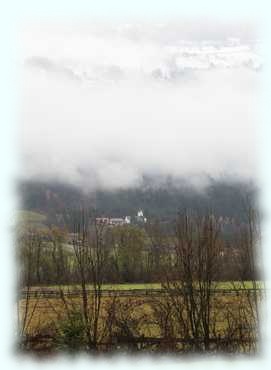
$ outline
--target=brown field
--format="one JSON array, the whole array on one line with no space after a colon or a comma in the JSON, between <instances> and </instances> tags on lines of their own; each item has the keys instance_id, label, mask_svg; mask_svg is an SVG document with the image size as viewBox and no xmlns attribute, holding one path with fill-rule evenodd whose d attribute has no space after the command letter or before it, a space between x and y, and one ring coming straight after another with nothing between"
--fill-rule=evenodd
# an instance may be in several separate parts
<instances>
[{"instance_id":1,"label":"brown field","mask_svg":"<svg viewBox=\"0 0 271 370\"><path fill-rule=\"evenodd\" d=\"M28 302L27 314L25 317L26 309L26 299L21 299L19 305L19 321L25 320L25 333L28 335L34 335L43 332L50 332L55 330L60 322L65 319L70 311L78 311L82 310L82 297L54 298L35 297L37 298L30 298ZM101 298L101 314L100 318L101 326L103 326L103 322L106 318L111 306L115 303L115 308L121 315L125 310L125 314L133 319L137 319L140 327L139 334L149 337L161 337L161 332L155 318L154 307L163 306L166 302L166 297L136 297L115 296L110 297L106 296ZM217 294L213 295L211 304L212 308L211 314L215 327L216 334L223 336L228 327L229 315L233 321L235 317L239 321L242 314L248 319L247 315L249 314L250 308L246 292L236 292L230 295ZM92 303L92 295L89 295L89 304L90 310ZM250 323L247 323L248 328Z\"/></svg>"}]
</instances>

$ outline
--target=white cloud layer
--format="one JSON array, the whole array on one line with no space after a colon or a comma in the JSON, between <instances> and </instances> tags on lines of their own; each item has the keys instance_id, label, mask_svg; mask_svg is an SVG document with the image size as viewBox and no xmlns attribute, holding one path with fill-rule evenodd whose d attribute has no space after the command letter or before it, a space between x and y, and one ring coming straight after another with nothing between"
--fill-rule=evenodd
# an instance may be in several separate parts
<instances>
[{"instance_id":1,"label":"white cloud layer","mask_svg":"<svg viewBox=\"0 0 271 370\"><path fill-rule=\"evenodd\" d=\"M20 134L22 153L22 176L38 178L54 178L82 185L87 188L98 186L108 188L140 184L143 173L190 177L196 174L208 173L214 176L227 173L233 175L253 177L256 171L256 141L258 117L259 78L262 62L258 52L259 47L249 27L203 26L200 33L192 24L186 23L182 27L177 24L65 26L56 26L25 29L22 33L23 90L22 103L22 122Z\"/></svg>"}]
</instances>

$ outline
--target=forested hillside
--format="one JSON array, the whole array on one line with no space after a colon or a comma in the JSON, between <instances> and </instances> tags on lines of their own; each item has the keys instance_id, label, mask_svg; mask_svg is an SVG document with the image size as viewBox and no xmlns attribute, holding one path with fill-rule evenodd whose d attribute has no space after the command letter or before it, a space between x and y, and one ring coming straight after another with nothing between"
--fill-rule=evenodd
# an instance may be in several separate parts
<instances>
[{"instance_id":1,"label":"forested hillside","mask_svg":"<svg viewBox=\"0 0 271 370\"><path fill-rule=\"evenodd\" d=\"M203 189L199 189L186 183L175 183L171 181L158 184L147 180L139 187L128 188L111 191L106 190L84 191L79 188L67 184L52 182L33 182L35 181L21 182L18 187L19 193L21 201L20 208L26 210L37 211L46 214L53 223L57 221L56 216L60 214L65 214L67 210L78 208L80 206L95 210L96 216L101 216L122 217L127 215L134 216L140 208L144 211L145 217L153 219L166 220L174 219L179 211L185 209L191 209L204 214L208 210L218 216L236 218L240 220L244 219L247 199L251 200L256 198L256 187L251 183L236 181L228 181L211 179L208 186Z\"/></svg>"}]
</instances>

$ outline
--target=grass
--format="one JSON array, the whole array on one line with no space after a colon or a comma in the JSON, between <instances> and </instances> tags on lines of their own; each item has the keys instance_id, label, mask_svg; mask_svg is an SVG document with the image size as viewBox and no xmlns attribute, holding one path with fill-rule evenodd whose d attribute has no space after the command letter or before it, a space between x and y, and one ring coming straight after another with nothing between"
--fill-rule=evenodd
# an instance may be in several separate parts
<instances>
[{"instance_id":1,"label":"grass","mask_svg":"<svg viewBox=\"0 0 271 370\"><path fill-rule=\"evenodd\" d=\"M42 214L37 212L24 210L21 210L17 212L17 213L19 221L28 222L32 223L33 221L34 223L36 222L40 223L45 222L47 218L46 215Z\"/></svg>"},{"instance_id":2,"label":"grass","mask_svg":"<svg viewBox=\"0 0 271 370\"><path fill-rule=\"evenodd\" d=\"M142 290L151 289L161 289L161 284L159 283L128 283L125 283L121 284L103 284L102 286L102 290L133 290L138 289ZM65 291L66 290L80 289L82 287L78 284L75 284L71 285L54 285L38 286L34 286L30 289L33 290L52 289L52 290L56 289L56 290L60 288ZM88 289L92 289L93 287L90 283L87 287Z\"/></svg>"},{"instance_id":3,"label":"grass","mask_svg":"<svg viewBox=\"0 0 271 370\"><path fill-rule=\"evenodd\" d=\"M37 212L22 210L16 212L16 218L17 226L18 226L23 229L32 229L38 232L46 232L48 231L48 227L46 224L47 216L43 214Z\"/></svg>"},{"instance_id":4,"label":"grass","mask_svg":"<svg viewBox=\"0 0 271 370\"><path fill-rule=\"evenodd\" d=\"M47 329L55 327L56 324L66 316L67 312L62 300L59 298L31 298L29 302L29 308L26 332L30 334L34 334ZM123 315L129 314L133 318L139 317L144 315L149 318L146 323L142 322L141 325L142 334L149 336L159 336L160 334L157 330L157 326L154 322L154 312L148 297L138 298L133 296L131 297L119 297L118 300L117 310L122 310ZM238 318L239 308L242 307L242 310L249 309L248 303L246 295L233 296L222 295L214 297L216 324L217 330L222 332L227 328L226 314L228 310ZM102 297L102 315L104 317L101 321L105 320L106 314L106 310L110 307L111 297ZM67 298L68 305L71 307L75 305L79 308L82 304L82 297ZM26 301L23 298L20 302L20 311L22 316L25 309L25 305ZM163 297L154 299L153 303L157 306L162 303L164 299ZM137 287L142 284L136 284ZM90 303L93 298L90 297ZM115 289L118 285L114 285Z\"/></svg>"},{"instance_id":5,"label":"grass","mask_svg":"<svg viewBox=\"0 0 271 370\"><path fill-rule=\"evenodd\" d=\"M120 284L102 284L102 290L140 290L157 289L161 289L162 287L161 283L124 283ZM254 287L252 281L227 281L223 282L213 282L213 289L251 289ZM54 285L38 286L32 287L32 290L47 289L56 289L60 288L64 290L80 289L80 284L76 285ZM258 288L263 288L263 282L259 281L256 284ZM88 289L92 289L92 284L88 284Z\"/></svg>"}]
</instances>

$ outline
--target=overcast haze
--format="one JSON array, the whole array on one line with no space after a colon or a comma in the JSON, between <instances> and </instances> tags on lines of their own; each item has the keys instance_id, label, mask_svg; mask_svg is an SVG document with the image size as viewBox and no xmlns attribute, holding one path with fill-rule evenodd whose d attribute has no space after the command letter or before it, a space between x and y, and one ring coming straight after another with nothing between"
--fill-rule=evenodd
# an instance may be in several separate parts
<instances>
[{"instance_id":1,"label":"overcast haze","mask_svg":"<svg viewBox=\"0 0 271 370\"><path fill-rule=\"evenodd\" d=\"M226 175L253 179L257 168L256 157L259 85L262 63L259 53L259 43L253 27L248 24L223 24L181 21L173 24L98 24L30 26L23 29L20 36L23 78L22 91L22 122L20 133L22 160L22 177L36 179L55 179L83 186L90 189L97 187L112 189L140 184L143 174L169 175L193 179L203 173L215 176Z\"/></svg>"}]
</instances>

